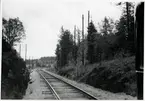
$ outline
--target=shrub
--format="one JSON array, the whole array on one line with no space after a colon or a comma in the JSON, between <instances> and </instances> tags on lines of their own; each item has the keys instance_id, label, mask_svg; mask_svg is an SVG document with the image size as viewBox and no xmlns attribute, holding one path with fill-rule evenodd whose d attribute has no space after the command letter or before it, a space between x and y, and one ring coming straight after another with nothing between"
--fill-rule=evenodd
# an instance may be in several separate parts
<instances>
[{"instance_id":1,"label":"shrub","mask_svg":"<svg viewBox=\"0 0 145 101\"><path fill-rule=\"evenodd\" d=\"M19 57L15 49L13 49L4 39L2 42L2 86L1 84L2 90L2 99L19 99L23 97L21 96L25 94L25 91L28 85L29 79L29 70L28 70L24 61L21 57Z\"/></svg>"}]
</instances>

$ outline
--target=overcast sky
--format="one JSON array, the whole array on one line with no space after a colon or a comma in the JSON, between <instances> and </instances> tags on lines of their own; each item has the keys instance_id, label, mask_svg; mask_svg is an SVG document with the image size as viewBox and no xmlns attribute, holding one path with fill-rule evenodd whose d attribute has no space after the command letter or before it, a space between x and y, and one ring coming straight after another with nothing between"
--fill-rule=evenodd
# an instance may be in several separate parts
<instances>
[{"instance_id":1,"label":"overcast sky","mask_svg":"<svg viewBox=\"0 0 145 101\"><path fill-rule=\"evenodd\" d=\"M115 20L119 19L119 18L121 14L121 8L114 5L114 3L108 2L105 1L107 0L3 0L2 5L2 16L6 18L6 19L19 17L19 18L23 23L26 32L26 39L21 42L22 46L21 45L22 50L21 55L24 58L25 44L27 44L27 58L39 58L43 56L55 56L55 52L56 46L58 39L59 34L60 36L60 29L63 24L64 28L65 29L69 29L72 33L75 25L81 29L81 18L82 14L84 14L85 20L85 30L87 27L87 14L89 9L90 11L91 17L95 24L96 26L98 22L101 22L105 16L109 16ZM19 51L19 45L15 48Z\"/></svg>"}]
</instances>

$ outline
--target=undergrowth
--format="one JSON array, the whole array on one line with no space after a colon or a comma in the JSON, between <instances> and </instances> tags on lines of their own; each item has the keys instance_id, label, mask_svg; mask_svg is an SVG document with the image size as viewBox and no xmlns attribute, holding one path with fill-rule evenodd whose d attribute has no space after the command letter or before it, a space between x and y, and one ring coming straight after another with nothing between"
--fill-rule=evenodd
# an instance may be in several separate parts
<instances>
[{"instance_id":1,"label":"undergrowth","mask_svg":"<svg viewBox=\"0 0 145 101\"><path fill-rule=\"evenodd\" d=\"M135 96L136 96L137 90L136 80L135 65L135 57L133 56L134 57L121 58L108 61L104 61L100 63L90 64L83 66L81 64L77 64L76 66L73 65L64 67L58 71L59 74L68 78L71 79L75 80L79 82L83 82L95 87L110 91L115 93L119 92L123 92L130 95Z\"/></svg>"}]
</instances>

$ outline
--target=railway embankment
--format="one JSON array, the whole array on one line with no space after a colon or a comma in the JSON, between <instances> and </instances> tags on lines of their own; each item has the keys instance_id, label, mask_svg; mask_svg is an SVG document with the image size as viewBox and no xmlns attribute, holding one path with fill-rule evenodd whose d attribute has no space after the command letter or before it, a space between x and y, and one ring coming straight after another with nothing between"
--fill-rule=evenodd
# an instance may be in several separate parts
<instances>
[{"instance_id":1,"label":"railway embankment","mask_svg":"<svg viewBox=\"0 0 145 101\"><path fill-rule=\"evenodd\" d=\"M54 73L50 73L53 75L57 76L58 78L63 80L80 88L87 92L88 92L94 96L99 100L136 100L137 98L126 94L122 92L118 93L114 93L109 91L103 90L102 89L91 86L88 84L86 84L82 82L76 82L75 80L71 80L65 77L58 75Z\"/></svg>"},{"instance_id":2,"label":"railway embankment","mask_svg":"<svg viewBox=\"0 0 145 101\"><path fill-rule=\"evenodd\" d=\"M104 90L109 91L113 93L124 93L131 96L136 97L137 91L136 79L135 66L135 57L133 57L135 56L131 57L116 59L108 61L104 61L100 63L96 64L89 64L84 66L78 65L76 67L70 66L64 68L60 71L58 72L59 74L64 76L70 79L75 80L75 81L84 83L94 87L97 88Z\"/></svg>"},{"instance_id":3,"label":"railway embankment","mask_svg":"<svg viewBox=\"0 0 145 101\"><path fill-rule=\"evenodd\" d=\"M122 60L115 60L107 62L103 62L100 66L95 67L92 71L81 80L82 81L86 83L95 87L110 91L115 93L122 92L126 93L127 94L132 96L136 96L137 92L136 76L135 67L135 58L133 57L129 57L131 58L126 58Z\"/></svg>"},{"instance_id":4,"label":"railway embankment","mask_svg":"<svg viewBox=\"0 0 145 101\"><path fill-rule=\"evenodd\" d=\"M86 91L87 92L88 92L96 97L100 100L116 100L114 99L120 100L118 99L123 100L125 99L134 100L138 98L134 97L133 97L129 95L127 95L124 93L114 93L107 91L97 88L94 87L87 84L81 83L82 82L77 82L73 80L71 80L67 78L61 76L54 73L50 73L53 75L54 75L63 80L80 88ZM48 90L44 87L46 87L46 85L43 81L42 83L42 80L40 76L36 70L35 68L31 74L32 83L29 84L27 89L26 92L25 97L24 95L23 99L45 99L46 97L46 95L42 93L43 91ZM46 70L45 68L44 70Z\"/></svg>"}]
</instances>

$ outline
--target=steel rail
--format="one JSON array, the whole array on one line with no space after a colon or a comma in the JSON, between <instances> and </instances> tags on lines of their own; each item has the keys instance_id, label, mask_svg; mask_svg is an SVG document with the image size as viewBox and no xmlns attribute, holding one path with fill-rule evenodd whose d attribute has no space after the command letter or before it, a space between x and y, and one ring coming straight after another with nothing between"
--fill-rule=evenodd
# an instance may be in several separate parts
<instances>
[{"instance_id":1,"label":"steel rail","mask_svg":"<svg viewBox=\"0 0 145 101\"><path fill-rule=\"evenodd\" d=\"M48 74L52 76L61 81L62 81L67 84L73 87L74 88L75 88L80 91L92 98L92 99L97 100L98 100L96 97L88 92L87 92L80 88L76 86L71 84L71 83L66 82L66 81L55 76L48 71L42 70L43 71Z\"/></svg>"},{"instance_id":2,"label":"steel rail","mask_svg":"<svg viewBox=\"0 0 145 101\"><path fill-rule=\"evenodd\" d=\"M49 86L52 92L55 96L55 98L58 100L62 100L60 98L56 92L48 81L39 71L38 72L41 76L46 82Z\"/></svg>"}]
</instances>

